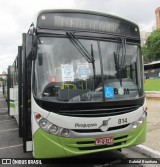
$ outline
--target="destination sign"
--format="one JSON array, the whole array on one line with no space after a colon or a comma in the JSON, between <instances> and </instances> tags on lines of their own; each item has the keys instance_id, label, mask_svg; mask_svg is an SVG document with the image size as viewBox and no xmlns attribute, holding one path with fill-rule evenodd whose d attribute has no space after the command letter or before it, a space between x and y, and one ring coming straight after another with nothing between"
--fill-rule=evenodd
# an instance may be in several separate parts
<instances>
[{"instance_id":1,"label":"destination sign","mask_svg":"<svg viewBox=\"0 0 160 167\"><path fill-rule=\"evenodd\" d=\"M105 32L117 34L121 34L129 36L139 37L138 27L134 24L130 22L115 17L107 16L96 15L92 14L78 13L71 13L65 12L63 13L43 13L39 15L37 23L38 24L38 28L43 29L55 29L74 30L84 31L99 32Z\"/></svg>"},{"instance_id":2,"label":"destination sign","mask_svg":"<svg viewBox=\"0 0 160 167\"><path fill-rule=\"evenodd\" d=\"M104 31L118 33L119 31L118 27L119 25L119 24L111 22L107 22L98 20L94 20L82 18L67 17L63 16L65 17L59 16L55 16L54 19L54 26L56 27L76 29L88 30L97 31Z\"/></svg>"}]
</instances>

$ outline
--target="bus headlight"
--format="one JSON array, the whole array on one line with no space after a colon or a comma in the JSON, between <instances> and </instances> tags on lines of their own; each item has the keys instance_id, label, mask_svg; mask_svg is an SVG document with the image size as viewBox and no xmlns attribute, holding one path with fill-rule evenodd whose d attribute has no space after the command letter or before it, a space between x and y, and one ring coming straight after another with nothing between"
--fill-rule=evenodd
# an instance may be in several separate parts
<instances>
[{"instance_id":1,"label":"bus headlight","mask_svg":"<svg viewBox=\"0 0 160 167\"><path fill-rule=\"evenodd\" d=\"M145 111L144 111L142 116L145 117L147 116L147 112Z\"/></svg>"},{"instance_id":2,"label":"bus headlight","mask_svg":"<svg viewBox=\"0 0 160 167\"><path fill-rule=\"evenodd\" d=\"M42 128L45 128L47 124L47 120L43 118L43 120L42 118L39 122L39 126Z\"/></svg>"},{"instance_id":3,"label":"bus headlight","mask_svg":"<svg viewBox=\"0 0 160 167\"><path fill-rule=\"evenodd\" d=\"M61 131L61 135L65 137L69 136L69 130L67 129L62 129Z\"/></svg>"},{"instance_id":4,"label":"bus headlight","mask_svg":"<svg viewBox=\"0 0 160 167\"><path fill-rule=\"evenodd\" d=\"M35 119L40 128L44 130L44 131L53 135L61 136L65 137L69 137L70 133L70 130L65 128L60 127L52 123L48 120L42 116L38 113L35 113Z\"/></svg>"},{"instance_id":5,"label":"bus headlight","mask_svg":"<svg viewBox=\"0 0 160 167\"><path fill-rule=\"evenodd\" d=\"M52 134L54 134L58 131L58 127L56 125L52 124L49 128L49 132Z\"/></svg>"},{"instance_id":6,"label":"bus headlight","mask_svg":"<svg viewBox=\"0 0 160 167\"><path fill-rule=\"evenodd\" d=\"M138 127L138 123L137 122L134 122L133 121L132 126L134 129Z\"/></svg>"},{"instance_id":7,"label":"bus headlight","mask_svg":"<svg viewBox=\"0 0 160 167\"><path fill-rule=\"evenodd\" d=\"M142 124L144 120L144 118L142 117L139 118L139 123Z\"/></svg>"}]
</instances>

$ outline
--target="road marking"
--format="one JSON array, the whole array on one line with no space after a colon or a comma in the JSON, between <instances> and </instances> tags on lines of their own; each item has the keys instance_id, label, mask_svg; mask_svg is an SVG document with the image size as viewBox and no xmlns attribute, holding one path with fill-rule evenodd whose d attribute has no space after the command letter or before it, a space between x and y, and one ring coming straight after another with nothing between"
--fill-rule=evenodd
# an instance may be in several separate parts
<instances>
[{"instance_id":1,"label":"road marking","mask_svg":"<svg viewBox=\"0 0 160 167\"><path fill-rule=\"evenodd\" d=\"M0 131L0 134L2 132L13 131L18 129L20 128L16 128L12 129L9 129Z\"/></svg>"},{"instance_id":2,"label":"road marking","mask_svg":"<svg viewBox=\"0 0 160 167\"><path fill-rule=\"evenodd\" d=\"M20 145L16 145L5 147L1 147L0 150L11 148L24 146L22 145L24 144L18 144Z\"/></svg>"},{"instance_id":3,"label":"road marking","mask_svg":"<svg viewBox=\"0 0 160 167\"><path fill-rule=\"evenodd\" d=\"M8 120L0 121L1 122L13 121L15 121L15 119L11 120Z\"/></svg>"}]
</instances>

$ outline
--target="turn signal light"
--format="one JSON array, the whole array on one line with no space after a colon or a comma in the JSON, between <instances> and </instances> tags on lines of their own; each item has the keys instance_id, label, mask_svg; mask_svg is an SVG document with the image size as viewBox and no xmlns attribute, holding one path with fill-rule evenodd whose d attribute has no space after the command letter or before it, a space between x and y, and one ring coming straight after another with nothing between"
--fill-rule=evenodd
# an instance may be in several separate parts
<instances>
[{"instance_id":1,"label":"turn signal light","mask_svg":"<svg viewBox=\"0 0 160 167\"><path fill-rule=\"evenodd\" d=\"M41 115L39 114L37 114L35 115L36 119L40 119L41 117Z\"/></svg>"}]
</instances>

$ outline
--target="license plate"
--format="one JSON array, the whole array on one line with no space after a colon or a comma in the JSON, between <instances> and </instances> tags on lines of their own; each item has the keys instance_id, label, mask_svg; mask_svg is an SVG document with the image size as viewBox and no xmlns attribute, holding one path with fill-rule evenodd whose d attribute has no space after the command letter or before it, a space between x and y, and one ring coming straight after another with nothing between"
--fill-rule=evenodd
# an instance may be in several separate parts
<instances>
[{"instance_id":1,"label":"license plate","mask_svg":"<svg viewBox=\"0 0 160 167\"><path fill-rule=\"evenodd\" d=\"M96 141L96 145L112 145L114 141L114 138L112 137L108 137L104 138L97 138Z\"/></svg>"}]
</instances>

